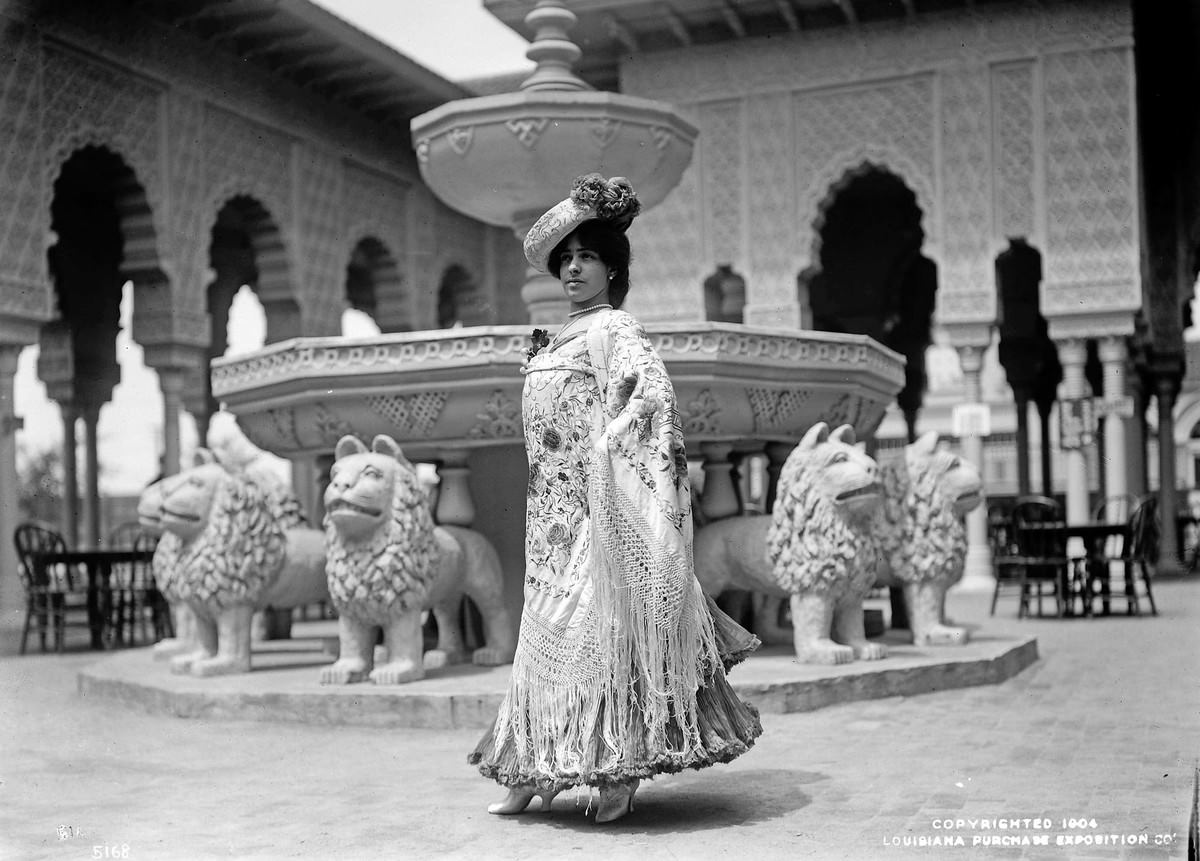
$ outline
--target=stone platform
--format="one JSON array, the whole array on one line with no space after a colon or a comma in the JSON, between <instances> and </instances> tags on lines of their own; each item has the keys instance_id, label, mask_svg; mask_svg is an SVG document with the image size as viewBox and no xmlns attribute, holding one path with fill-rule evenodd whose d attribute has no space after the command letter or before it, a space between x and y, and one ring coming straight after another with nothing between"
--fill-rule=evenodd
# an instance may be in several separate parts
<instances>
[{"instance_id":1,"label":"stone platform","mask_svg":"<svg viewBox=\"0 0 1200 861\"><path fill-rule=\"evenodd\" d=\"M484 728L493 720L509 679L509 667L483 668L460 664L432 672L423 680L402 686L378 687L371 684L324 686L318 684L319 667L332 661L328 636L306 636L299 630L294 640L256 643L253 657L254 671L244 675L203 679L172 674L165 662L155 660L150 649L127 649L99 660L78 674L78 693L83 697L116 700L146 711L189 718L300 722L313 724L416 728ZM917 694L1003 682L1038 660L1037 638L1025 634L976 630L966 647L919 648L896 641L892 631L880 639L889 644L890 656L885 660L830 667L798 664L785 646L762 649L731 672L730 680L737 692L765 713L801 712L845 702Z\"/></svg>"}]
</instances>

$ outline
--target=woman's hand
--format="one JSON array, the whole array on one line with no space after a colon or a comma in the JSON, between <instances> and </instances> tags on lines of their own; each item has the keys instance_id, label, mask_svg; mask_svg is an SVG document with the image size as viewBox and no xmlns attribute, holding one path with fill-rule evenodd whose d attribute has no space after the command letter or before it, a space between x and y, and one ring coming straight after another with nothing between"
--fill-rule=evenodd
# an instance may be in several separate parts
<instances>
[{"instance_id":1,"label":"woman's hand","mask_svg":"<svg viewBox=\"0 0 1200 861\"><path fill-rule=\"evenodd\" d=\"M612 412L619 412L627 406L641 379L637 371L629 371L623 377L614 390L612 398Z\"/></svg>"}]
</instances>

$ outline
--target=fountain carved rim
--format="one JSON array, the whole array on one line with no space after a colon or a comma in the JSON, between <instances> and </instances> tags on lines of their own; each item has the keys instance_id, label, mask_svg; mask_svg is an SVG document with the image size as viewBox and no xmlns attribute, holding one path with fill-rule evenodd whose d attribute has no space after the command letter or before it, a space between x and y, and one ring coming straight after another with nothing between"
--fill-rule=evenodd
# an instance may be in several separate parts
<instances>
[{"instance_id":1,"label":"fountain carved rim","mask_svg":"<svg viewBox=\"0 0 1200 861\"><path fill-rule=\"evenodd\" d=\"M481 372L518 382L530 340L529 326L495 325L389 334L365 338L319 336L290 339L241 356L212 361L212 387L214 396L231 404L256 402L271 389L296 391L313 382L352 378L364 385L386 385L391 388L419 388L422 384L451 378L478 382ZM650 323L644 328L673 375L717 374L762 381L795 382L798 373L827 375L866 374L881 388L903 385L904 357L866 336L735 324L707 323Z\"/></svg>"},{"instance_id":2,"label":"fountain carved rim","mask_svg":"<svg viewBox=\"0 0 1200 861\"><path fill-rule=\"evenodd\" d=\"M668 125L688 143L694 143L700 133L698 127L683 117L677 108L665 102L629 95L604 91L579 91L563 92L540 90L496 94L452 101L425 112L411 120L410 129L414 144L463 126L503 124L519 117L521 113L535 112L549 120L580 120L593 122L602 118L596 111L612 114L621 113L626 120L641 120L649 125Z\"/></svg>"}]
</instances>

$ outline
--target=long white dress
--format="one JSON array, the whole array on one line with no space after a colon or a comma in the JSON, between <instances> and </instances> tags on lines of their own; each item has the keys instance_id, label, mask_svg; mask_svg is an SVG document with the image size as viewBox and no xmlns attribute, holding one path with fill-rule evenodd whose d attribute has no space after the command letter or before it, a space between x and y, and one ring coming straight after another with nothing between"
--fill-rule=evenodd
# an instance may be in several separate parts
<instances>
[{"instance_id":1,"label":"long white dress","mask_svg":"<svg viewBox=\"0 0 1200 861\"><path fill-rule=\"evenodd\" d=\"M510 686L495 721L468 759L501 785L558 789L577 784L604 785L728 761L746 751L762 730L755 710L735 696L724 673L758 643L707 600L693 574L690 493L685 452L672 387L663 364L636 320L624 311L600 311L585 330L551 344L528 361L523 399L523 419L529 464L523 616ZM640 380L627 405L615 392L630 371Z\"/></svg>"}]
</instances>

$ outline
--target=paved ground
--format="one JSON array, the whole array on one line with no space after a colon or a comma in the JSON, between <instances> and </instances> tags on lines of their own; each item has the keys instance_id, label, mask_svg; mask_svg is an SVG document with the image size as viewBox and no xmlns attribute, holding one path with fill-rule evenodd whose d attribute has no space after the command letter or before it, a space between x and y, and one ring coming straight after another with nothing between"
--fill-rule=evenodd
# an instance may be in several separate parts
<instances>
[{"instance_id":1,"label":"paved ground","mask_svg":"<svg viewBox=\"0 0 1200 861\"><path fill-rule=\"evenodd\" d=\"M950 613L968 622L1017 627L1039 636L1040 661L1003 685L835 706L811 713L764 716L765 735L753 751L729 766L657 780L641 788L636 813L614 825L596 826L586 814L587 795L560 796L549 816L490 817L484 807L503 794L464 763L475 731L388 731L354 727L192 720L145 714L108 702L83 700L75 693L76 672L97 657L92 653L15 657L10 635L0 668L0 858L266 859L485 858L815 858L819 859L994 858L1184 858L1200 734L1200 582L1159 582L1160 617L1015 621L1011 601L993 622L979 596L954 596ZM1148 845L1056 846L1059 839L1108 836L1145 838ZM1048 839L1049 847L972 845L973 839ZM962 849L905 845L963 837Z\"/></svg>"}]
</instances>

